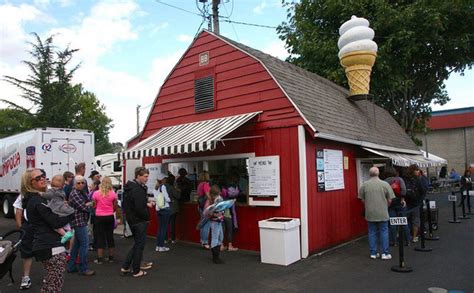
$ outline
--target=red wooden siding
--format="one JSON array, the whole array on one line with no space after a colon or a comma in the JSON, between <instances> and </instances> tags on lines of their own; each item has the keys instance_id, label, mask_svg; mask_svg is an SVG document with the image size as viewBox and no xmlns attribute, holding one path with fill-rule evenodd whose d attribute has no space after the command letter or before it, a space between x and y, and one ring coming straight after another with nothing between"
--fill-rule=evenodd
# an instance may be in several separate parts
<instances>
[{"instance_id":1,"label":"red wooden siding","mask_svg":"<svg viewBox=\"0 0 474 293\"><path fill-rule=\"evenodd\" d=\"M259 120L264 128L280 127L304 124L304 121L262 65L256 60L204 31L195 41L171 73L163 85L141 136L140 141L157 132L160 128L180 124L258 111L264 111ZM214 72L215 80L215 100L216 110L197 114L194 108L194 84L195 74L204 71ZM207 51L209 52L209 65L199 66L199 54Z\"/></svg>"},{"instance_id":2,"label":"red wooden siding","mask_svg":"<svg viewBox=\"0 0 474 293\"><path fill-rule=\"evenodd\" d=\"M189 156L203 156L255 152L256 156L276 155L280 155L281 207L261 207L239 206L237 208L239 230L234 239L235 245L244 249L256 250L260 250L258 221L272 217L300 217L299 184L299 167L298 158L297 127L280 128L264 130L256 130L256 124L243 127L234 133L234 136L245 136L251 133L254 135L263 135L263 138L226 142L225 147L221 145L213 152L199 153L192 154ZM195 242L199 242L199 232L195 228L199 218L196 204L183 204L177 219L177 237L181 240ZM152 216L152 221L147 231L149 235L156 235L157 231L157 225L156 212L150 209ZM157 158L146 158L142 159L144 163L156 163L162 161Z\"/></svg>"},{"instance_id":3,"label":"red wooden siding","mask_svg":"<svg viewBox=\"0 0 474 293\"><path fill-rule=\"evenodd\" d=\"M315 140L308 138L307 143L308 193L309 251L312 252L319 251L356 237L364 233L367 228L366 222L362 215L363 207L362 203L357 198L356 151L357 147L345 144L337 143L319 139ZM316 165L316 149L325 149L343 150L343 156L349 157L349 169L344 171L344 179L345 189L341 190L321 192L317 192Z\"/></svg>"}]
</instances>

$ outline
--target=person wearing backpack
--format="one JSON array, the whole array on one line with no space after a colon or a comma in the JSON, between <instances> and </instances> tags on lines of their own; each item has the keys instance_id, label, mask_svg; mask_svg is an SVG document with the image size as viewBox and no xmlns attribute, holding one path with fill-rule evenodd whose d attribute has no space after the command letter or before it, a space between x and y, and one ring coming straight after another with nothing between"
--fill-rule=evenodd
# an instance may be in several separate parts
<instances>
[{"instance_id":1,"label":"person wearing backpack","mask_svg":"<svg viewBox=\"0 0 474 293\"><path fill-rule=\"evenodd\" d=\"M157 180L157 182L154 192L153 190L154 197L156 201L156 209L159 225L157 233L157 239L155 251L158 252L166 252L170 250L169 248L164 246L164 243L167 232L168 223L171 215L171 211L170 204L171 201L166 183L167 177L163 177Z\"/></svg>"},{"instance_id":2,"label":"person wearing backpack","mask_svg":"<svg viewBox=\"0 0 474 293\"><path fill-rule=\"evenodd\" d=\"M395 168L391 167L387 167L385 170L385 180L391 187L396 197L393 199L388 211L390 217L407 217L407 208L405 199L406 193L406 189L405 182L399 175ZM390 224L390 245L393 246L397 244L397 227ZM408 225L402 226L405 242L408 246L411 240L410 233Z\"/></svg>"},{"instance_id":3,"label":"person wearing backpack","mask_svg":"<svg viewBox=\"0 0 474 293\"><path fill-rule=\"evenodd\" d=\"M420 207L422 204L424 199L424 195L426 192L423 187L419 175L420 177L419 167L415 165L410 165L408 169L404 178L407 191L406 193L405 200L407 204L408 210L409 220L411 224L412 238L412 242L418 242L418 232L420 225Z\"/></svg>"}]
</instances>

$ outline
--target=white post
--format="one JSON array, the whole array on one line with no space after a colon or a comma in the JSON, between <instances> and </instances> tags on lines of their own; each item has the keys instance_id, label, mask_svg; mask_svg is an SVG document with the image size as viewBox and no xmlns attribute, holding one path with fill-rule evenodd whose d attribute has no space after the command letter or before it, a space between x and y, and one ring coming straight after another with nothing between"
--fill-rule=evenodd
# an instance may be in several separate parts
<instances>
[{"instance_id":1,"label":"white post","mask_svg":"<svg viewBox=\"0 0 474 293\"><path fill-rule=\"evenodd\" d=\"M307 258L309 254L309 248L308 225L308 201L307 178L306 149L305 128L300 124L298 127L298 139L299 161L300 187L300 207L301 238L301 258Z\"/></svg>"}]
</instances>

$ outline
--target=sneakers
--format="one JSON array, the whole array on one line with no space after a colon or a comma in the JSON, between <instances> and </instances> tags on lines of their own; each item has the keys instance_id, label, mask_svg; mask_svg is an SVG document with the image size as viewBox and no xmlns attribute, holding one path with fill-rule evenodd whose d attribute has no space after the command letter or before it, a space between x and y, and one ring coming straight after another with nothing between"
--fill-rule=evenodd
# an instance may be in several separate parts
<instances>
[{"instance_id":1,"label":"sneakers","mask_svg":"<svg viewBox=\"0 0 474 293\"><path fill-rule=\"evenodd\" d=\"M166 247L158 247L158 245L155 249L156 252L166 252L170 250L170 248Z\"/></svg>"},{"instance_id":2,"label":"sneakers","mask_svg":"<svg viewBox=\"0 0 474 293\"><path fill-rule=\"evenodd\" d=\"M381 259L384 260L388 260L392 259L392 258L391 254L382 254Z\"/></svg>"},{"instance_id":3,"label":"sneakers","mask_svg":"<svg viewBox=\"0 0 474 293\"><path fill-rule=\"evenodd\" d=\"M378 253L377 252L374 256L374 254L370 255L371 260L372 259L375 259L380 258L380 254Z\"/></svg>"},{"instance_id":4,"label":"sneakers","mask_svg":"<svg viewBox=\"0 0 474 293\"><path fill-rule=\"evenodd\" d=\"M63 244L69 241L74 235L74 234L73 230L71 230L67 232L62 236L61 241L62 245Z\"/></svg>"},{"instance_id":5,"label":"sneakers","mask_svg":"<svg viewBox=\"0 0 474 293\"><path fill-rule=\"evenodd\" d=\"M419 240L418 236L417 236L413 238L412 241L413 243L417 243Z\"/></svg>"},{"instance_id":6,"label":"sneakers","mask_svg":"<svg viewBox=\"0 0 474 293\"><path fill-rule=\"evenodd\" d=\"M23 276L21 282L20 286L20 290L25 290L30 288L32 284L31 280L29 276Z\"/></svg>"},{"instance_id":7,"label":"sneakers","mask_svg":"<svg viewBox=\"0 0 474 293\"><path fill-rule=\"evenodd\" d=\"M103 258L98 258L94 260L94 263L97 264L103 264Z\"/></svg>"}]
</instances>

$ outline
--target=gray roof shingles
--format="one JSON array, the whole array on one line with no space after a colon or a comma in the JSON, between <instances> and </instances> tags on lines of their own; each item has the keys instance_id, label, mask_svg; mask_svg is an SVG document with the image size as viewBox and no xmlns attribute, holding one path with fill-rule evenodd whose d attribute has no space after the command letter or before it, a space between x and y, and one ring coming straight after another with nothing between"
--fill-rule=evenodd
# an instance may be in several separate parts
<instances>
[{"instance_id":1,"label":"gray roof shingles","mask_svg":"<svg viewBox=\"0 0 474 293\"><path fill-rule=\"evenodd\" d=\"M217 37L252 56L262 62L273 76L306 119L316 131L347 139L376 144L399 149L419 150L411 139L387 111L367 100L357 101L348 100L349 91L324 78L294 65L219 35Z\"/></svg>"}]
</instances>

